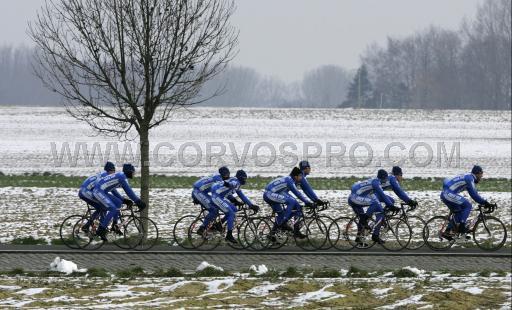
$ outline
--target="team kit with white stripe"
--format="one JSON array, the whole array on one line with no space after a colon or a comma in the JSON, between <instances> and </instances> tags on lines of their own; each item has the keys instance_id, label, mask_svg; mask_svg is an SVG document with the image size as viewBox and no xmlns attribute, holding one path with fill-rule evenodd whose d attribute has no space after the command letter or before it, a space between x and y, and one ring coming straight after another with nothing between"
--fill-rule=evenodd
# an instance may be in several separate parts
<instances>
[{"instance_id":1,"label":"team kit with white stripe","mask_svg":"<svg viewBox=\"0 0 512 310\"><path fill-rule=\"evenodd\" d=\"M223 176L216 174L201 178L193 184L192 197L193 201L208 211L201 227L207 227L218 215L218 210L225 214L221 222L227 222L228 233L233 229L235 217L237 211L235 195L239 197L248 207L259 209L242 191L241 187L245 182L246 174L241 170L237 171L237 177L229 177L229 171L225 166L218 170L225 169ZM383 190L391 190L402 200L406 203L416 203L402 189L396 176L402 176L400 167L392 167L400 172L395 175L389 175L383 169L379 170L378 178L372 178L354 183L348 198L347 203L361 219L361 223L375 214L376 222L371 235L378 236L383 217L384 210L381 204L390 209L397 209L394 205L395 201L392 197L385 194ZM275 222L276 227L282 226L293 217L298 217L302 215L302 206L298 200L308 206L322 202L307 181L309 163L304 161L299 164L301 172L294 171L288 176L276 178L266 185L263 194L263 200L272 208L276 215ZM100 227L106 227L110 221L117 218L121 205L127 201L116 189L122 188L129 198L139 205L144 204L130 187L125 172L110 173L102 172L89 177L81 184L78 195L83 200L96 209L94 216L101 212L105 214L101 217ZM459 193L466 190L472 199L482 205L489 203L478 194L475 184L479 179L474 172L482 173L480 166L475 166L472 172L443 180L443 189L440 195L441 200L454 214L454 222L450 223L448 229L453 229L454 225L464 224L472 208L471 203ZM243 180L238 177L238 172L243 172Z\"/></svg>"}]
</instances>

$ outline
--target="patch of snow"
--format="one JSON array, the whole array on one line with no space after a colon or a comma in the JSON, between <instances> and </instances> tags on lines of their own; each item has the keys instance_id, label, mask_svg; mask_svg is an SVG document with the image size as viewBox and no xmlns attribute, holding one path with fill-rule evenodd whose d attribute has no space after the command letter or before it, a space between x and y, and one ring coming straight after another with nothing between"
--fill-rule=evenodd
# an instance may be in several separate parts
<instances>
[{"instance_id":1,"label":"patch of snow","mask_svg":"<svg viewBox=\"0 0 512 310\"><path fill-rule=\"evenodd\" d=\"M481 294L484 290L480 288L476 287L468 287L470 288L465 288L464 291L470 293L474 295L478 295Z\"/></svg>"},{"instance_id":2,"label":"patch of snow","mask_svg":"<svg viewBox=\"0 0 512 310\"><path fill-rule=\"evenodd\" d=\"M338 294L334 292L325 291L327 288L332 286L334 284L330 284L317 291L302 293L298 295L294 302L299 304L303 304L309 301L314 301L330 299L334 298L345 297L345 295L339 294Z\"/></svg>"},{"instance_id":3,"label":"patch of snow","mask_svg":"<svg viewBox=\"0 0 512 310\"><path fill-rule=\"evenodd\" d=\"M196 271L201 271L209 267L220 271L224 271L222 267L220 267L207 263L209 262L204 261L200 263L200 264L196 269Z\"/></svg>"},{"instance_id":4,"label":"patch of snow","mask_svg":"<svg viewBox=\"0 0 512 310\"><path fill-rule=\"evenodd\" d=\"M29 296L41 293L42 292L45 290L49 289L47 288L31 288L27 289L15 292L18 294L22 294L28 296Z\"/></svg>"},{"instance_id":5,"label":"patch of snow","mask_svg":"<svg viewBox=\"0 0 512 310\"><path fill-rule=\"evenodd\" d=\"M52 263L50 263L50 271L55 271L70 274L74 272L85 272L88 270L84 268L79 270L77 266L74 262L63 259L59 258L61 257L56 257Z\"/></svg>"},{"instance_id":6,"label":"patch of snow","mask_svg":"<svg viewBox=\"0 0 512 310\"><path fill-rule=\"evenodd\" d=\"M22 288L19 286L12 286L0 285L0 290L17 290Z\"/></svg>"},{"instance_id":7,"label":"patch of snow","mask_svg":"<svg viewBox=\"0 0 512 310\"><path fill-rule=\"evenodd\" d=\"M209 281L207 282L203 282L207 287L207 294L214 294L219 293L233 286L237 279L233 278L225 278L227 279L222 279ZM224 286L221 288L219 287Z\"/></svg>"},{"instance_id":8,"label":"patch of snow","mask_svg":"<svg viewBox=\"0 0 512 310\"><path fill-rule=\"evenodd\" d=\"M134 294L134 293L128 290L119 290L121 291L116 291L108 292L97 295L99 297L114 297L112 298L122 297L133 296Z\"/></svg>"},{"instance_id":9,"label":"patch of snow","mask_svg":"<svg viewBox=\"0 0 512 310\"><path fill-rule=\"evenodd\" d=\"M389 291L393 289L391 286L390 288L376 289L372 289L371 292L375 295L379 296L384 295L388 293ZM381 296L383 297L385 296Z\"/></svg>"},{"instance_id":10,"label":"patch of snow","mask_svg":"<svg viewBox=\"0 0 512 310\"><path fill-rule=\"evenodd\" d=\"M247 293L253 294L259 296L264 296L268 295L270 291L276 290L276 289L281 286L286 282L274 284L269 282L264 282L262 285L256 286L247 291Z\"/></svg>"},{"instance_id":11,"label":"patch of snow","mask_svg":"<svg viewBox=\"0 0 512 310\"><path fill-rule=\"evenodd\" d=\"M388 305L377 308L380 309L393 309L411 304L419 305L420 304L425 304L425 302L422 302L420 301L423 296L422 294L418 295L415 295L410 297L406 299L401 300L391 305Z\"/></svg>"},{"instance_id":12,"label":"patch of snow","mask_svg":"<svg viewBox=\"0 0 512 310\"><path fill-rule=\"evenodd\" d=\"M249 269L249 270L254 272L257 274L255 275L260 275L264 274L268 272L268 269L264 264L256 266L255 265L251 265Z\"/></svg>"},{"instance_id":13,"label":"patch of snow","mask_svg":"<svg viewBox=\"0 0 512 310\"><path fill-rule=\"evenodd\" d=\"M403 267L402 270L408 270L414 273L418 276L425 274L425 270L422 270L415 267L407 266L405 267Z\"/></svg>"},{"instance_id":14,"label":"patch of snow","mask_svg":"<svg viewBox=\"0 0 512 310\"><path fill-rule=\"evenodd\" d=\"M348 270L344 269L340 269L340 275L342 276L346 276L348 274Z\"/></svg>"},{"instance_id":15,"label":"patch of snow","mask_svg":"<svg viewBox=\"0 0 512 310\"><path fill-rule=\"evenodd\" d=\"M190 283L195 282L193 281L182 281L175 283L169 286L164 286L159 289L163 292L171 292L184 285Z\"/></svg>"}]
</instances>

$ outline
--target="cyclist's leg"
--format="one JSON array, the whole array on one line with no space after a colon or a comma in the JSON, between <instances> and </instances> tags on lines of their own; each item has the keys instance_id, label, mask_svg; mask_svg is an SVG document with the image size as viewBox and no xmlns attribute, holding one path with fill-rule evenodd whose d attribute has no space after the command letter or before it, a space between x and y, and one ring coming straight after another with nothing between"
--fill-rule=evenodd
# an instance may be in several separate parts
<instances>
[{"instance_id":1,"label":"cyclist's leg","mask_svg":"<svg viewBox=\"0 0 512 310\"><path fill-rule=\"evenodd\" d=\"M460 225L461 221L465 222L470 212L472 207L468 200L461 196L454 193L448 192L444 191L446 192L442 192L441 197L442 202L447 206L454 215L452 221L451 219L448 225L446 231L449 232L453 230Z\"/></svg>"},{"instance_id":2,"label":"cyclist's leg","mask_svg":"<svg viewBox=\"0 0 512 310\"><path fill-rule=\"evenodd\" d=\"M273 225L272 231L276 231L278 226L282 224L284 220L284 211L282 207L282 205L284 202L284 200L279 198L280 195L269 192L265 192L263 196L264 201L270 206L275 213L276 215L274 222L274 227ZM283 201L283 202L279 202L279 201ZM271 197L274 196L276 197Z\"/></svg>"},{"instance_id":3,"label":"cyclist's leg","mask_svg":"<svg viewBox=\"0 0 512 310\"><path fill-rule=\"evenodd\" d=\"M231 202L218 196L215 196L211 199L214 203L225 215L227 223L227 227L228 231L232 230L234 226L234 222L237 209L236 208Z\"/></svg>"},{"instance_id":4,"label":"cyclist's leg","mask_svg":"<svg viewBox=\"0 0 512 310\"><path fill-rule=\"evenodd\" d=\"M218 214L218 210L215 206L212 201L211 196L206 193L200 191L195 189L192 193L193 198L195 198L202 206L208 210L208 213L203 221L203 222L199 228L200 229L204 230L209 224L212 221L216 218Z\"/></svg>"},{"instance_id":5,"label":"cyclist's leg","mask_svg":"<svg viewBox=\"0 0 512 310\"><path fill-rule=\"evenodd\" d=\"M83 231L88 230L92 222L100 215L102 210L104 209L102 205L95 200L92 195L92 193L88 193L81 191L79 193L79 198L86 202L88 205L92 206L95 210L91 215L91 217L87 220L86 224L82 227Z\"/></svg>"},{"instance_id":6,"label":"cyclist's leg","mask_svg":"<svg viewBox=\"0 0 512 310\"><path fill-rule=\"evenodd\" d=\"M380 234L380 228L381 228L384 217L384 212L381 204L379 200L377 199L372 199L372 200L366 214L367 214L368 218L372 216L371 215L375 214L376 216L376 221L372 234L374 236L379 236Z\"/></svg>"},{"instance_id":7,"label":"cyclist's leg","mask_svg":"<svg viewBox=\"0 0 512 310\"><path fill-rule=\"evenodd\" d=\"M358 196L359 195L350 194L348 200L349 206L351 206L354 212L358 217L359 219L358 226L358 230L360 233L363 229L363 227L367 225L368 217L364 210L364 207L368 207L372 202L372 199L368 197Z\"/></svg>"},{"instance_id":8,"label":"cyclist's leg","mask_svg":"<svg viewBox=\"0 0 512 310\"><path fill-rule=\"evenodd\" d=\"M122 201L113 195L104 192L99 190L95 190L93 194L95 199L103 206L107 209L105 217L101 220L99 230L101 232L105 231L108 225L113 218L117 217L120 208L122 204Z\"/></svg>"}]
</instances>

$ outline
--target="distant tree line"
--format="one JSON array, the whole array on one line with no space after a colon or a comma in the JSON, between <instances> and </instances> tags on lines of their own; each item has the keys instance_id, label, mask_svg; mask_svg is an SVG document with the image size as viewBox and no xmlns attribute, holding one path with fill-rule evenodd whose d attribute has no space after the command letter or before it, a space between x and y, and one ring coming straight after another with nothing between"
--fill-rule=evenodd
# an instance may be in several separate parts
<instances>
[{"instance_id":1,"label":"distant tree line","mask_svg":"<svg viewBox=\"0 0 512 310\"><path fill-rule=\"evenodd\" d=\"M362 66L357 70L349 87L347 99L343 102L342 107L387 108L418 108L435 109L439 108L466 109L476 108L483 109L511 109L511 4L510 0L484 1L479 7L474 20L465 20L459 31L452 31L434 27L401 39L388 38L386 47L371 45L362 56Z\"/></svg>"},{"instance_id":2,"label":"distant tree line","mask_svg":"<svg viewBox=\"0 0 512 310\"><path fill-rule=\"evenodd\" d=\"M301 80L287 84L279 78L265 76L251 68L240 66L230 66L222 73L204 84L199 96L205 99L221 90L221 95L206 101L203 105L239 107L319 107L388 108L462 109L511 109L511 5L510 0L494 0L482 2L474 19L464 20L458 31L447 30L432 26L427 29L402 38L388 37L386 46L370 45L361 56L361 66L353 72L334 65L321 66L305 73ZM32 74L32 47L0 47L0 105L60 105L61 99L56 94L44 88L39 80Z\"/></svg>"}]
</instances>

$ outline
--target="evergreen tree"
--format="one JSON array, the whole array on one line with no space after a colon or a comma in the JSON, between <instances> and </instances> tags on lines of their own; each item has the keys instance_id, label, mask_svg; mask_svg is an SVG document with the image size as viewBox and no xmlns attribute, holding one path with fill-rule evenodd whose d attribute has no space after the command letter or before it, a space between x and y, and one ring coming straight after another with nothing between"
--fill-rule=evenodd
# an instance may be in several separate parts
<instances>
[{"instance_id":1,"label":"evergreen tree","mask_svg":"<svg viewBox=\"0 0 512 310\"><path fill-rule=\"evenodd\" d=\"M366 67L367 66L363 64L357 71L354 77L352 82L350 83L348 92L346 100L342 104L343 107L372 108L376 107L375 106L375 101L373 97L373 91L371 83L368 77L368 72Z\"/></svg>"}]
</instances>

